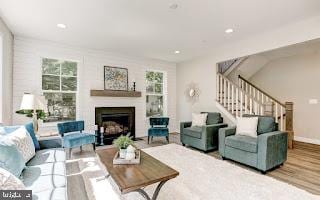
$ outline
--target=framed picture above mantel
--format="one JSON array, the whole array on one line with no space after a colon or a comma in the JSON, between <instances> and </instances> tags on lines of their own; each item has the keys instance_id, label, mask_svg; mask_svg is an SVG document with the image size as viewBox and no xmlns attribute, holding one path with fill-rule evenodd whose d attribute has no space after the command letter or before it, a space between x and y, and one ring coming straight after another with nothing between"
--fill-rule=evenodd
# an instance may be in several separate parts
<instances>
[{"instance_id":1,"label":"framed picture above mantel","mask_svg":"<svg viewBox=\"0 0 320 200\"><path fill-rule=\"evenodd\" d=\"M104 89L107 90L124 91L128 91L128 70L127 68L115 67L108 66L104 66Z\"/></svg>"}]
</instances>

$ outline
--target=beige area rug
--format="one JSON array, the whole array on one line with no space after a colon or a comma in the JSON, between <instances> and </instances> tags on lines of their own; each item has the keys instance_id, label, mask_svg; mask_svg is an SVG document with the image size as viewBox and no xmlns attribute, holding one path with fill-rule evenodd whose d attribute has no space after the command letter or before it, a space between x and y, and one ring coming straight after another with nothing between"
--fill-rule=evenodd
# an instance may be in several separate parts
<instances>
[{"instance_id":1,"label":"beige area rug","mask_svg":"<svg viewBox=\"0 0 320 200\"><path fill-rule=\"evenodd\" d=\"M175 169L181 174L178 177L167 182L162 188L158 197L159 200L240 200L271 200L275 199L280 200L305 200L320 199L320 196L316 196L298 188L264 175L242 168L231 163L216 159L212 157L176 144L166 145L144 149L145 152L151 155ZM143 199L139 194L134 192L124 195L120 195L118 188L110 177L106 178L107 173L96 157L84 158L79 160L79 165L86 187L88 198L91 200L98 200L102 199L115 200L121 199L130 200L138 200ZM145 188L146 191L151 197L156 186L156 184Z\"/></svg>"}]
</instances>

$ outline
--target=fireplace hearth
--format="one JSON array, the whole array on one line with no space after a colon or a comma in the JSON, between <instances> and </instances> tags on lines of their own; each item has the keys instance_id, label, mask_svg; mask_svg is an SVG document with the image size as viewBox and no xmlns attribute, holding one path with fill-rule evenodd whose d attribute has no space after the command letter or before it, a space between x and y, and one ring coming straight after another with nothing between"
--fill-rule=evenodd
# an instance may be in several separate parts
<instances>
[{"instance_id":1,"label":"fireplace hearth","mask_svg":"<svg viewBox=\"0 0 320 200\"><path fill-rule=\"evenodd\" d=\"M98 145L105 145L112 144L112 141L121 135L125 135L129 134L135 140L135 107L95 107L95 123L98 127L99 133L97 137L97 141ZM104 131L102 134L100 132L102 126Z\"/></svg>"}]
</instances>

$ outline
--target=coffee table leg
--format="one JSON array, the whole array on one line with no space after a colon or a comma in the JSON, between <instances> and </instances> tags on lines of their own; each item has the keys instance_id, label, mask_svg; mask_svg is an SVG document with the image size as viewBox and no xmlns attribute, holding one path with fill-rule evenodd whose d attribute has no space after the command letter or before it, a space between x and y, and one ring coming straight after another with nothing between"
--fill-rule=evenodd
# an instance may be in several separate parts
<instances>
[{"instance_id":1,"label":"coffee table leg","mask_svg":"<svg viewBox=\"0 0 320 200\"><path fill-rule=\"evenodd\" d=\"M162 187L167 181L161 181L158 185L154 192L153 196L152 197L151 199L148 194L142 189L137 189L136 192L138 192L147 200L156 200L160 190Z\"/></svg>"}]
</instances>

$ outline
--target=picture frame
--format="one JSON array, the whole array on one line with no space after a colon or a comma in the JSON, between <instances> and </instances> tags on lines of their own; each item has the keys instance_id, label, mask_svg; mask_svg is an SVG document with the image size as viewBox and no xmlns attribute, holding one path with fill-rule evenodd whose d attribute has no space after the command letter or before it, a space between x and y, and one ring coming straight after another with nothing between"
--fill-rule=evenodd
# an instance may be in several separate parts
<instances>
[{"instance_id":1,"label":"picture frame","mask_svg":"<svg viewBox=\"0 0 320 200\"><path fill-rule=\"evenodd\" d=\"M104 89L107 90L124 91L128 91L128 70L127 68L108 66L104 66Z\"/></svg>"}]
</instances>

